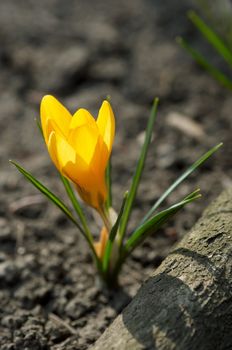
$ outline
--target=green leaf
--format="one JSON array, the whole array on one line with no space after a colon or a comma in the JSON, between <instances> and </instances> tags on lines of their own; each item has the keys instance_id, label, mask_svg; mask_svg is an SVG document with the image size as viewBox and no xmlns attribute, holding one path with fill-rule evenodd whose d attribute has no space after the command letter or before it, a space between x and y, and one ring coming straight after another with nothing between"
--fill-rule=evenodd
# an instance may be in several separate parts
<instances>
[{"instance_id":1,"label":"green leaf","mask_svg":"<svg viewBox=\"0 0 232 350\"><path fill-rule=\"evenodd\" d=\"M232 53L219 36L193 11L189 11L189 17L194 24L207 40L216 50L232 68Z\"/></svg>"},{"instance_id":2,"label":"green leaf","mask_svg":"<svg viewBox=\"0 0 232 350\"><path fill-rule=\"evenodd\" d=\"M44 137L41 124L38 120L39 119L35 118L35 121L38 128L41 134L41 135L43 138L44 140Z\"/></svg>"},{"instance_id":3,"label":"green leaf","mask_svg":"<svg viewBox=\"0 0 232 350\"><path fill-rule=\"evenodd\" d=\"M91 242L93 242L93 238L88 226L85 215L75 195L71 185L69 181L65 177L60 174L61 181L62 181L66 191L77 214L81 222L85 232Z\"/></svg>"},{"instance_id":4,"label":"green leaf","mask_svg":"<svg viewBox=\"0 0 232 350\"><path fill-rule=\"evenodd\" d=\"M197 189L196 190L192 192L183 199L186 200L187 200L192 198L198 195L200 195L201 198L200 189L199 188Z\"/></svg>"},{"instance_id":5,"label":"green leaf","mask_svg":"<svg viewBox=\"0 0 232 350\"><path fill-rule=\"evenodd\" d=\"M64 203L55 195L49 190L40 182L28 172L18 164L15 162L10 160L10 164L11 163L23 174L26 179L30 182L42 193L49 199L59 208L60 208L63 213L77 226L80 231L84 234L83 230L75 219L70 211Z\"/></svg>"},{"instance_id":6,"label":"green leaf","mask_svg":"<svg viewBox=\"0 0 232 350\"><path fill-rule=\"evenodd\" d=\"M178 203L158 213L133 232L133 233L126 243L122 253L122 257L123 255L127 256L133 250L151 233L153 233L158 229L171 217L187 204L201 197L200 193L199 195L199 190L197 190L191 193L181 201Z\"/></svg>"},{"instance_id":7,"label":"green leaf","mask_svg":"<svg viewBox=\"0 0 232 350\"><path fill-rule=\"evenodd\" d=\"M103 270L104 272L108 271L111 255L113 244L115 240L118 230L120 223L124 210L126 201L128 194L128 192L125 192L124 197L120 210L119 214L115 223L111 230L106 246L103 258Z\"/></svg>"},{"instance_id":8,"label":"green leaf","mask_svg":"<svg viewBox=\"0 0 232 350\"><path fill-rule=\"evenodd\" d=\"M231 90L232 90L232 80L231 80L219 70L208 62L207 59L196 50L191 47L183 38L178 37L176 40L193 58L198 64L199 64L206 70L221 84L227 88Z\"/></svg>"},{"instance_id":9,"label":"green leaf","mask_svg":"<svg viewBox=\"0 0 232 350\"><path fill-rule=\"evenodd\" d=\"M112 205L112 190L111 173L111 156L110 158L107 165L106 172L106 177L107 193L107 197L106 206L108 210Z\"/></svg>"},{"instance_id":10,"label":"green leaf","mask_svg":"<svg viewBox=\"0 0 232 350\"><path fill-rule=\"evenodd\" d=\"M143 224L155 211L159 206L182 182L194 171L201 165L213 154L224 144L220 143L219 144L215 146L208 151L204 154L196 161L189 167L187 169L181 176L177 178L177 179L162 195L155 203L149 211L144 217L141 222L139 226Z\"/></svg>"},{"instance_id":11,"label":"green leaf","mask_svg":"<svg viewBox=\"0 0 232 350\"><path fill-rule=\"evenodd\" d=\"M152 132L157 113L158 102L158 98L157 97L154 101L154 102L148 122L146 132L145 139L138 162L136 168L132 181L128 196L125 204L125 208L121 219L119 233L120 231L119 242L120 247L122 245L127 226L128 222L131 212L132 207L137 191L142 173L144 166L146 158L149 145L151 140Z\"/></svg>"}]
</instances>

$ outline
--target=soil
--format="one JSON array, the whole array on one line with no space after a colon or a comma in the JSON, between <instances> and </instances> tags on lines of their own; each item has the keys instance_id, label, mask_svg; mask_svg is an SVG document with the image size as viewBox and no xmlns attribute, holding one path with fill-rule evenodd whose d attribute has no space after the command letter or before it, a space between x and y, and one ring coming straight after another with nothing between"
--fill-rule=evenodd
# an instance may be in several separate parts
<instances>
[{"instance_id":1,"label":"soil","mask_svg":"<svg viewBox=\"0 0 232 350\"><path fill-rule=\"evenodd\" d=\"M225 188L232 184L231 150L232 102L231 93L222 88L194 63L175 41L176 35L182 35L196 45L203 45L201 37L186 19L186 11L193 6L190 1L165 0L89 1L58 1L9 0L0 2L0 90L0 167L0 342L1 350L85 350L94 342L135 294L141 284L166 256L174 243L188 231L208 204ZM88 248L77 231L55 207L44 198L8 163L9 158L16 160L49 187L58 195L66 197L56 172L47 154L34 120L38 116L41 97L47 93L55 95L72 111L81 107L88 108L95 116L104 97L110 94L117 123L117 131L113 154L113 186L114 208L119 209L124 191L128 189L139 152L153 98L159 96L161 103L143 178L135 204L129 227L129 232L158 197L184 169L212 146L223 141L224 147L172 194L165 204L173 203L200 186L203 194L202 200L188 206L156 234L150 237L128 260L120 277L121 289L108 291L99 284ZM97 238L101 226L94 224L92 212L87 211L92 229Z\"/></svg>"}]
</instances>

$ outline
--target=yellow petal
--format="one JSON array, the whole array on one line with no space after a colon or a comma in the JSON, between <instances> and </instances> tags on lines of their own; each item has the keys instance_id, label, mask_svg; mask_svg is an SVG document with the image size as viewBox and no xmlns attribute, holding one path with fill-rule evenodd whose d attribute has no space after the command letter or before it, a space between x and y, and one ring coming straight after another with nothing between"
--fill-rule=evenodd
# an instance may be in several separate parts
<instances>
[{"instance_id":1,"label":"yellow petal","mask_svg":"<svg viewBox=\"0 0 232 350\"><path fill-rule=\"evenodd\" d=\"M48 119L46 123L46 127L44 132L47 136L47 137L49 141L49 137L52 132L55 132L55 134L59 134L60 136L64 138L63 134L60 131L55 121L51 119Z\"/></svg>"},{"instance_id":2,"label":"yellow petal","mask_svg":"<svg viewBox=\"0 0 232 350\"><path fill-rule=\"evenodd\" d=\"M115 120L113 112L109 102L108 101L104 101L99 111L98 117L97 119L97 123L99 130L99 131L103 138L104 142L106 145L108 149L109 153L111 153L115 132Z\"/></svg>"},{"instance_id":3,"label":"yellow petal","mask_svg":"<svg viewBox=\"0 0 232 350\"><path fill-rule=\"evenodd\" d=\"M70 130L69 136L68 138L68 142L79 156L87 163L85 164L90 164L92 158L95 151L96 146L98 138L98 132L97 128L93 128L87 124L84 124L84 125L75 129Z\"/></svg>"},{"instance_id":4,"label":"yellow petal","mask_svg":"<svg viewBox=\"0 0 232 350\"><path fill-rule=\"evenodd\" d=\"M75 129L82 126L86 124L93 127L93 128L97 128L96 122L92 115L87 111L89 110L84 109L80 108L82 109L77 110L75 114L73 116L70 125L70 129Z\"/></svg>"},{"instance_id":5,"label":"yellow petal","mask_svg":"<svg viewBox=\"0 0 232 350\"><path fill-rule=\"evenodd\" d=\"M48 151L51 158L57 169L60 171L60 167L59 162L57 157L57 153L56 138L55 133L56 132L52 131L49 136L48 145Z\"/></svg>"},{"instance_id":6,"label":"yellow petal","mask_svg":"<svg viewBox=\"0 0 232 350\"><path fill-rule=\"evenodd\" d=\"M89 173L89 167L86 163L81 157L77 155L75 151L70 145L64 138L57 134L56 135L57 158L60 166L61 172L76 184L79 186L83 186L87 187L92 185L94 175Z\"/></svg>"},{"instance_id":7,"label":"yellow petal","mask_svg":"<svg viewBox=\"0 0 232 350\"><path fill-rule=\"evenodd\" d=\"M57 99L50 95L45 95L47 96L44 96L41 102L40 112L41 116L41 120L42 128L46 143L48 142L49 135L47 133L46 126L49 119L53 120L56 123L52 124L57 128L53 131L59 131L59 133L66 137L68 136L69 127L72 117L68 110L60 103Z\"/></svg>"},{"instance_id":8,"label":"yellow petal","mask_svg":"<svg viewBox=\"0 0 232 350\"><path fill-rule=\"evenodd\" d=\"M57 152L57 156L61 169L68 163L72 163L75 166L77 166L77 156L75 151L74 150L64 138L58 134L56 134L56 140Z\"/></svg>"},{"instance_id":9,"label":"yellow petal","mask_svg":"<svg viewBox=\"0 0 232 350\"><path fill-rule=\"evenodd\" d=\"M102 136L99 133L98 139L96 144L94 153L92 157L90 165L96 175L101 183L104 181L105 181L105 172L109 157L109 153L106 145L103 140Z\"/></svg>"}]
</instances>

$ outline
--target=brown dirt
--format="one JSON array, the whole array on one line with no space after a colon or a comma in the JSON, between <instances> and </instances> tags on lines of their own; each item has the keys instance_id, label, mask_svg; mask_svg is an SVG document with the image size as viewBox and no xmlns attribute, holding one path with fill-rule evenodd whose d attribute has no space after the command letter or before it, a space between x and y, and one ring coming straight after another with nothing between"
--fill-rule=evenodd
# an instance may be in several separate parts
<instances>
[{"instance_id":1,"label":"brown dirt","mask_svg":"<svg viewBox=\"0 0 232 350\"><path fill-rule=\"evenodd\" d=\"M10 0L0 2L0 68L0 142L0 186L1 190L0 205L0 344L2 350L42 349L61 350L87 349L101 334L133 296L142 282L167 254L174 242L183 236L200 215L203 209L222 189L231 185L231 125L232 95L219 86L198 67L175 43L175 35L182 35L197 43L201 40L186 19L186 11L192 4L187 1L144 1L140 0L116 1L34 1L26 0L22 2ZM110 93L117 122L117 132L113 155L113 182L114 206L118 210L124 191L128 188L138 154L153 97L159 96L161 101L152 143L130 226L131 229L160 194L184 169L209 148L220 141L224 141L224 148L218 153L167 200L167 204L171 204L200 185L204 198L185 209L161 231L146 241L127 262L121 276L122 290L107 292L96 283L96 271L92 265L89 251L75 228L7 163L9 158L15 159L58 194L65 195L36 127L34 118L38 116L40 98L47 93L54 94L73 111L78 107L88 108L95 116L104 96ZM89 211L92 230L97 235L100 228L95 226ZM190 121L186 132L181 128Z\"/></svg>"}]
</instances>

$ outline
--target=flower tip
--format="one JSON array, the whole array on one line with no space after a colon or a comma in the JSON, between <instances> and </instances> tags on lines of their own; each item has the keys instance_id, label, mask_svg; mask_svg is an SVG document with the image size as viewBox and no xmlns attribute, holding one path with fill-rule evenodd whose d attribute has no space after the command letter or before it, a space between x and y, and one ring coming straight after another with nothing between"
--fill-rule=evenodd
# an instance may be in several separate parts
<instances>
[{"instance_id":1,"label":"flower tip","mask_svg":"<svg viewBox=\"0 0 232 350\"><path fill-rule=\"evenodd\" d=\"M106 102L107 100L110 104L111 100L111 95L108 94L106 97Z\"/></svg>"},{"instance_id":2,"label":"flower tip","mask_svg":"<svg viewBox=\"0 0 232 350\"><path fill-rule=\"evenodd\" d=\"M41 105L47 103L52 102L50 101L54 101L55 97L54 99L54 96L47 94L49 95L44 95L41 100Z\"/></svg>"},{"instance_id":3,"label":"flower tip","mask_svg":"<svg viewBox=\"0 0 232 350\"><path fill-rule=\"evenodd\" d=\"M154 105L157 105L159 102L159 98L157 97L155 97L153 101Z\"/></svg>"},{"instance_id":4,"label":"flower tip","mask_svg":"<svg viewBox=\"0 0 232 350\"><path fill-rule=\"evenodd\" d=\"M110 101L107 97L107 99L103 100L102 106L111 107Z\"/></svg>"}]
</instances>

